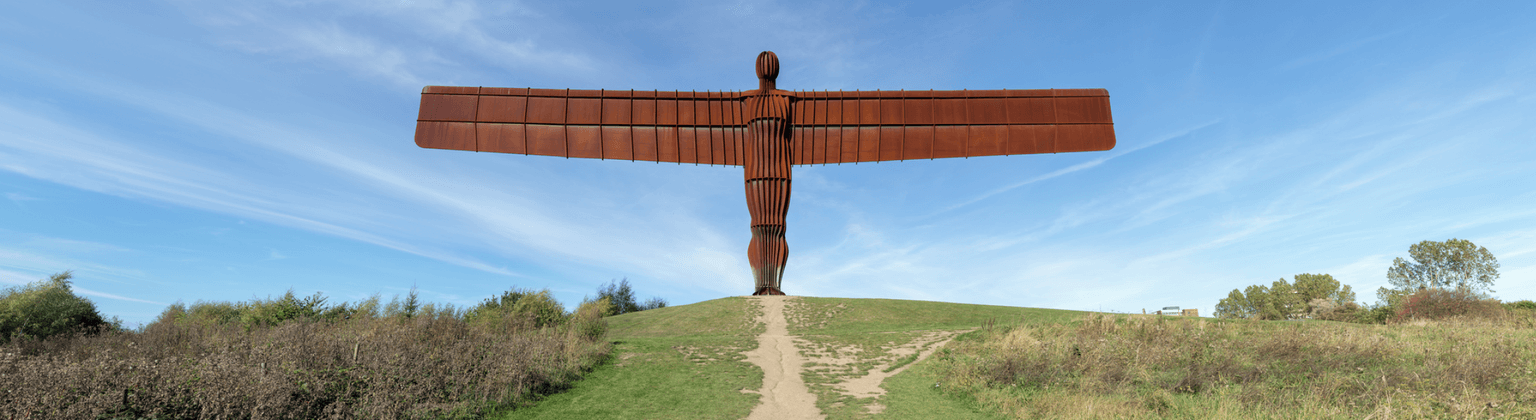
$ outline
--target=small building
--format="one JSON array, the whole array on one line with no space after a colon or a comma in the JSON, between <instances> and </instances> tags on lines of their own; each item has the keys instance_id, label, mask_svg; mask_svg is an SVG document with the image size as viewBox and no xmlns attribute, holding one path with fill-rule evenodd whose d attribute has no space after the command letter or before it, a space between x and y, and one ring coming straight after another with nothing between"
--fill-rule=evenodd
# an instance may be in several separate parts
<instances>
[{"instance_id":1,"label":"small building","mask_svg":"<svg viewBox=\"0 0 1536 420\"><path fill-rule=\"evenodd\" d=\"M1175 316L1185 316L1198 317L1198 309L1182 309L1177 306L1169 306L1167 307L1163 307L1161 310L1154 313L1158 315Z\"/></svg>"}]
</instances>

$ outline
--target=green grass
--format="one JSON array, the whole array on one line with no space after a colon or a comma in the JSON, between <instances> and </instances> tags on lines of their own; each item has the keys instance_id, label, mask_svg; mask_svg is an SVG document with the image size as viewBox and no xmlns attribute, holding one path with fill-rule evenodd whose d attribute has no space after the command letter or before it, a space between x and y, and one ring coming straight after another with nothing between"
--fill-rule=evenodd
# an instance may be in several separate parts
<instances>
[{"instance_id":1,"label":"green grass","mask_svg":"<svg viewBox=\"0 0 1536 420\"><path fill-rule=\"evenodd\" d=\"M1061 323L1078 316L1079 312L1059 310L885 299L801 298L786 309L790 333L800 337L802 353L812 357L852 359L852 364L819 364L809 367L803 376L808 387L817 397L817 405L829 419L888 418L935 418L926 413L976 413L976 404L967 400L945 397L934 386L937 378L920 364L886 380L887 395L878 398L849 396L843 393L836 385L867 374L872 370L894 370L914 359L894 354L894 349L914 342L930 332L974 330L995 322ZM908 387L898 392L892 383L909 384L926 381L926 387ZM877 405L885 407L879 416L868 413Z\"/></svg>"},{"instance_id":2,"label":"green grass","mask_svg":"<svg viewBox=\"0 0 1536 420\"><path fill-rule=\"evenodd\" d=\"M747 362L741 353L756 347L755 338L765 327L753 322L761 311L746 298L734 297L610 317L608 338L615 343L611 358L567 391L550 396L533 406L502 414L507 419L578 419L601 418L648 419L674 418L735 419L745 418L759 402L759 394L742 392L761 388L763 371ZM878 299L801 298L787 310L791 334L803 336L802 353L859 348L858 363L832 371L817 371L814 365L803 376L828 418L991 419L994 415L977 413L980 406L974 399L947 395L934 385L939 377L921 361L885 381L886 395L879 398L852 398L838 393L833 384L903 359L888 352L890 348L904 344L930 331L974 330L990 322L1063 322L1077 315L1070 311ZM880 415L866 413L875 402L885 407Z\"/></svg>"},{"instance_id":3,"label":"green grass","mask_svg":"<svg viewBox=\"0 0 1536 420\"><path fill-rule=\"evenodd\" d=\"M1361 325L1319 321L1279 322L1090 314L1072 311L877 299L797 298L784 312L807 366L802 377L828 419L1181 418L1536 418L1536 316L1524 311L1500 320L1466 320L1387 325ZM758 394L741 392L761 388L762 372L740 354L753 348L763 326L753 322L760 310L747 298L728 298L608 318L614 355L566 393L553 395L532 407L505 414L507 418L705 418L744 419L759 402ZM843 394L838 385L873 371L891 372L906 366L881 384L885 395L860 398ZM895 350L931 339L936 332L967 331L948 344L925 360Z\"/></svg>"},{"instance_id":4,"label":"green grass","mask_svg":"<svg viewBox=\"0 0 1536 420\"><path fill-rule=\"evenodd\" d=\"M1065 322L1079 317L1083 312L1063 310L949 303L943 302L881 299L827 298L799 298L800 304L785 316L791 317L790 333L798 335L810 334L844 336L897 331L944 330L956 330L977 328L989 321L1012 323L1022 322L1041 323Z\"/></svg>"},{"instance_id":5,"label":"green grass","mask_svg":"<svg viewBox=\"0 0 1536 420\"><path fill-rule=\"evenodd\" d=\"M931 364L919 363L905 371L886 380L883 385L888 392L881 401L886 407L879 418L904 419L990 420L1004 418L985 409L973 399L963 396L948 395L940 391L935 385L941 378L934 370Z\"/></svg>"},{"instance_id":6,"label":"green grass","mask_svg":"<svg viewBox=\"0 0 1536 420\"><path fill-rule=\"evenodd\" d=\"M762 371L744 360L741 352L755 348L755 337L764 327L754 322L758 313L745 298L734 297L609 317L609 337L615 344L609 361L597 368L566 392L550 396L535 406L506 413L505 419L591 419L595 418L634 419L690 418L699 419L737 419L746 417L758 402L758 395L742 393L742 389L756 390L761 387Z\"/></svg>"}]
</instances>

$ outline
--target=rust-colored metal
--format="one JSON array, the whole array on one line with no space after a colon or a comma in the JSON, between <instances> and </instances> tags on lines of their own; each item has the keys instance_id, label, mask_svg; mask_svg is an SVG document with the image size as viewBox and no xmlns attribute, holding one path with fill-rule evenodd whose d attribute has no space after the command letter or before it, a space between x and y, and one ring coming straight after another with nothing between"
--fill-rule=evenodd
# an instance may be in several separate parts
<instances>
[{"instance_id":1,"label":"rust-colored metal","mask_svg":"<svg viewBox=\"0 0 1536 420\"><path fill-rule=\"evenodd\" d=\"M704 92L463 87L429 86L423 89L415 140L419 147L428 148L584 158L742 166L752 233L748 254L755 281L754 295L783 295L781 285L788 249L784 234L793 166L965 157L1111 150L1116 144L1107 90L1097 89L914 91L786 91L775 88L780 63L774 53L765 51L755 61L760 89L741 92Z\"/></svg>"}]
</instances>

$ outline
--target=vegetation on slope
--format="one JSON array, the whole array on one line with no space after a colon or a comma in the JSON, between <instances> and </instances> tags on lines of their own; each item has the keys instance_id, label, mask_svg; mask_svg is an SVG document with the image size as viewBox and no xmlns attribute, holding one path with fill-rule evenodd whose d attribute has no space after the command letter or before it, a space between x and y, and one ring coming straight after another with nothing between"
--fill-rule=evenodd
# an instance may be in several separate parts
<instances>
[{"instance_id":1,"label":"vegetation on slope","mask_svg":"<svg viewBox=\"0 0 1536 420\"><path fill-rule=\"evenodd\" d=\"M609 345L601 339L606 299L588 303L569 315L544 292L515 291L466 311L443 305L421 304L414 294L382 305L376 297L356 304L327 305L323 296L295 297L291 291L281 297L239 303L217 302L172 306L141 332L114 330L92 335L80 334L10 340L0 351L0 412L3 418L146 418L169 419L234 418L267 419L430 418L474 418L501 408L522 405L564 388L606 355Z\"/></svg>"},{"instance_id":2,"label":"vegetation on slope","mask_svg":"<svg viewBox=\"0 0 1536 420\"><path fill-rule=\"evenodd\" d=\"M958 339L931 361L944 377L937 385L946 392L971 398L999 413L1018 418L1313 418L1533 417L1536 409L1536 316L1526 312L1495 319L1461 319L1385 325L1367 325L1326 322L1277 322L1090 314L1073 323L1029 322L1010 327L985 329Z\"/></svg>"}]
</instances>

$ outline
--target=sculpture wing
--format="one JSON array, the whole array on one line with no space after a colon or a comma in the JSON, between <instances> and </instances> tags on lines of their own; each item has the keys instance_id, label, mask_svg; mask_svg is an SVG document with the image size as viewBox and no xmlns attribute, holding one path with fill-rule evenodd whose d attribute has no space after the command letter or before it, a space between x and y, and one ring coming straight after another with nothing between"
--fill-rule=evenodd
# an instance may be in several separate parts
<instances>
[{"instance_id":1,"label":"sculpture wing","mask_svg":"<svg viewBox=\"0 0 1536 420\"><path fill-rule=\"evenodd\" d=\"M1103 89L1050 89L1042 90L883 91L829 92L793 91L793 164L806 165L983 156L1110 150L1116 145L1107 91Z\"/></svg>"},{"instance_id":2,"label":"sculpture wing","mask_svg":"<svg viewBox=\"0 0 1536 420\"><path fill-rule=\"evenodd\" d=\"M415 138L418 147L429 148L584 158L629 160L742 166L746 122L740 121L741 93L735 92L618 91L427 86L423 90Z\"/></svg>"}]
</instances>

